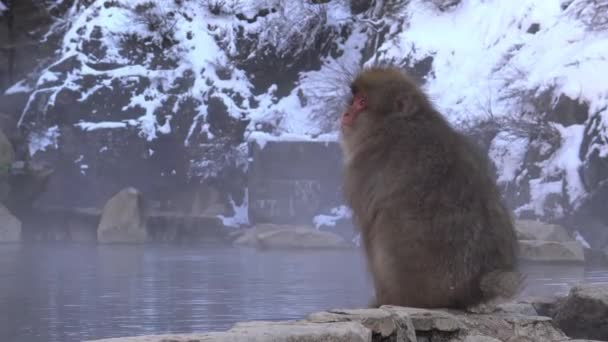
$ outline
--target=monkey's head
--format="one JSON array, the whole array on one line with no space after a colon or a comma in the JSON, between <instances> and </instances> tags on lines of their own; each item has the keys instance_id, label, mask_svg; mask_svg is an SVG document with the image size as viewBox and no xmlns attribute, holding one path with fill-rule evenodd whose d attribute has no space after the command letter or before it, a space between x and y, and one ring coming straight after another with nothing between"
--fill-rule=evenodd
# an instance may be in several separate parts
<instances>
[{"instance_id":1,"label":"monkey's head","mask_svg":"<svg viewBox=\"0 0 608 342\"><path fill-rule=\"evenodd\" d=\"M406 74L396 67L374 67L364 70L358 74L351 85L351 96L348 106L341 117L341 129L344 135L370 125L382 124L385 118L391 115L413 115L426 100L417 86Z\"/></svg>"}]
</instances>

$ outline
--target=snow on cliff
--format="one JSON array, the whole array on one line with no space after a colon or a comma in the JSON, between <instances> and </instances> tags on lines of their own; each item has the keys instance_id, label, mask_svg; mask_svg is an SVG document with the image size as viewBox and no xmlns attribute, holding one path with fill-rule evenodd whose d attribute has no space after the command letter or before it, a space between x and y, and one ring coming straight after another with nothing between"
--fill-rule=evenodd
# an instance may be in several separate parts
<instances>
[{"instance_id":1,"label":"snow on cliff","mask_svg":"<svg viewBox=\"0 0 608 342\"><path fill-rule=\"evenodd\" d=\"M537 97L549 90L554 104L562 94L589 105L589 113L608 115L608 88L597 76L608 73L608 28L589 21L594 12L592 1L579 0L566 4L562 1L546 1L524 0L518 2L465 0L450 10L442 12L426 0L411 1L407 17L408 27L381 46L378 52L386 59L400 60L407 56L417 61L432 55L433 60L432 77L427 78L426 89L433 100L453 123L457 123L486 116L496 117L518 115ZM562 192L564 187L570 203L575 205L585 193L578 171L582 162L579 154L583 137L583 123L567 127L556 125L561 137L561 144L551 157L543 162L541 176L530 180L531 201L518 210L529 209L541 216L545 214L543 204L548 195ZM503 133L495 138L490 153L498 167L499 182L514 181L523 162L528 140L524 138ZM606 145L596 147L606 150ZM564 178L556 181L555 176Z\"/></svg>"},{"instance_id":2,"label":"snow on cliff","mask_svg":"<svg viewBox=\"0 0 608 342\"><path fill-rule=\"evenodd\" d=\"M21 118L22 123L37 110L34 99L42 93L47 97L46 107L53 106L58 95L66 89L79 93L81 103L103 90L127 84L135 79L146 78L150 83L143 91L133 95L120 110L125 113L137 109L141 111L135 119L115 111L110 118L83 118L73 125L85 131L136 127L144 139L152 141L173 131L173 122L182 114L179 105L193 98L197 103L184 144L188 145L198 133L210 140L217 138L208 122L209 97L220 97L231 118L249 120L244 139L256 141L306 139L336 140L335 121L346 92L350 73L364 64L370 65L378 61L391 61L402 65L432 58L432 65L424 86L431 98L453 123L459 124L478 119L517 115L530 110L534 99L549 92L553 104L562 94L589 105L589 113L599 114L596 131L605 136L608 132L608 90L600 76L608 73L608 26L598 13L605 6L588 0L506 1L464 0L442 11L434 4L438 1L413 0L398 12L377 15L372 13L389 2L378 1L366 12L352 16L348 1L331 1L322 5L282 0L196 1L93 0L90 6L72 9L68 29L62 42L60 58L43 72ZM528 181L531 202L519 208L544 215L543 202L550 194L565 191L572 204L585 194L578 170L583 161L579 153L583 139L584 123L572 125L554 125L561 136L560 144L542 164L543 172ZM312 38L323 35L327 28L341 30L330 42L341 52L321 58L319 67L301 67L289 92L277 81L283 76L280 71L257 76L277 80L260 89L254 86L259 80L239 66L266 57L267 47L272 46L278 61L285 62L318 42ZM502 132L493 140L490 153L497 165L500 182L513 182L521 175L528 139ZM34 153L56 144L58 131L54 130L32 135L30 150ZM136 58L125 52L125 36L146 41L147 46L164 46L163 50L149 50ZM157 110L173 98L177 98L170 114L160 117ZM602 157L608 156L608 144L594 143L587 151L599 150ZM250 36L259 44L243 51L242 38ZM190 84L179 91L168 91L185 79L191 79ZM382 39L370 29L379 25L387 28ZM104 53L92 53L88 45L93 40ZM57 71L68 61L77 66L66 72ZM18 82L10 91L28 90L27 85ZM158 62L160 56L171 61Z\"/></svg>"}]
</instances>

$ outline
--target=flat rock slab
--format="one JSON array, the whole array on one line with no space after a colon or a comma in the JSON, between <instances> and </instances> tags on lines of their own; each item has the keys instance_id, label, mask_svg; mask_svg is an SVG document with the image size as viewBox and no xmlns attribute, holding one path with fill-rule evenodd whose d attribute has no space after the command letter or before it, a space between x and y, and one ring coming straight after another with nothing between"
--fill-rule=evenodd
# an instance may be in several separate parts
<instances>
[{"instance_id":1,"label":"flat rock slab","mask_svg":"<svg viewBox=\"0 0 608 342\"><path fill-rule=\"evenodd\" d=\"M167 335L134 337L100 340L96 342L201 342L206 341L229 342L235 341L270 342L339 342L343 341L368 342L494 342L502 341L515 342L543 342L574 341L554 326L551 318L536 315L533 307L528 303L514 303L496 307L492 313L479 314L455 310L436 310L391 306L384 306L372 309L356 309L332 310L310 314L304 320L272 322L263 321L238 323L228 331L203 334ZM592 340L576 340L582 342Z\"/></svg>"},{"instance_id":2,"label":"flat rock slab","mask_svg":"<svg viewBox=\"0 0 608 342\"><path fill-rule=\"evenodd\" d=\"M334 322L353 321L358 322L382 338L390 341L411 342L417 342L416 338L414 326L409 318L402 319L391 312L387 310L379 309L357 309L353 310L334 310L312 314L307 317L307 321L318 323Z\"/></svg>"},{"instance_id":3,"label":"flat rock slab","mask_svg":"<svg viewBox=\"0 0 608 342\"><path fill-rule=\"evenodd\" d=\"M330 232L322 231L306 226L299 225L295 226L270 224L261 224L251 228L247 229L238 236L234 242L235 245L265 249L323 249L346 248L351 247L343 238L336 234Z\"/></svg>"},{"instance_id":4,"label":"flat rock slab","mask_svg":"<svg viewBox=\"0 0 608 342\"><path fill-rule=\"evenodd\" d=\"M536 240L560 242L567 242L574 241L574 238L570 236L565 228L559 225L530 220L516 220L515 226L518 239L523 240Z\"/></svg>"},{"instance_id":5,"label":"flat rock slab","mask_svg":"<svg viewBox=\"0 0 608 342\"><path fill-rule=\"evenodd\" d=\"M221 333L165 335L118 338L99 340L94 342L218 342L306 342L318 341L329 342L372 342L371 331L360 324L355 322L316 323L288 321L286 322L249 322L236 324L232 329Z\"/></svg>"},{"instance_id":6,"label":"flat rock slab","mask_svg":"<svg viewBox=\"0 0 608 342\"><path fill-rule=\"evenodd\" d=\"M577 241L563 242L550 241L532 240L519 240L519 244L520 252L519 257L524 260L543 262L565 262L582 263L585 261L584 250L581 244Z\"/></svg>"},{"instance_id":7,"label":"flat rock slab","mask_svg":"<svg viewBox=\"0 0 608 342\"><path fill-rule=\"evenodd\" d=\"M449 313L443 311L414 308L408 308L393 306L383 306L380 308L392 313L403 320L410 319L416 331L438 331L454 333L464 329L465 327L457 317Z\"/></svg>"},{"instance_id":8,"label":"flat rock slab","mask_svg":"<svg viewBox=\"0 0 608 342\"><path fill-rule=\"evenodd\" d=\"M372 332L361 324L356 322L314 323L313 322L249 322L236 324L228 333L240 338L240 341L262 342L304 342L311 341L344 342L350 341L355 342L362 342L371 341Z\"/></svg>"}]
</instances>

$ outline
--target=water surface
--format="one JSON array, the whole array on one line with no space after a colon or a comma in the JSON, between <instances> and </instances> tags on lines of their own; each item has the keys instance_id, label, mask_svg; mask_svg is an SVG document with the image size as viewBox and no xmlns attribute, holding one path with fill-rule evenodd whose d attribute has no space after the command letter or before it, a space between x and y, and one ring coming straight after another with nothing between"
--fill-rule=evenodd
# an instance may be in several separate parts
<instances>
[{"instance_id":1,"label":"water surface","mask_svg":"<svg viewBox=\"0 0 608 342\"><path fill-rule=\"evenodd\" d=\"M314 251L300 252L268 251L264 252L248 249L200 246L163 246L155 245L137 246L53 245L28 244L24 245L0 245L0 342L65 342L142 334L183 333L227 329L237 321L254 320L297 319L311 312L334 308L354 308L366 306L372 289L359 251ZM527 270L531 284L526 294L541 295L566 292L571 285L582 280L588 282L608 282L608 271L560 266L529 266Z\"/></svg>"}]
</instances>

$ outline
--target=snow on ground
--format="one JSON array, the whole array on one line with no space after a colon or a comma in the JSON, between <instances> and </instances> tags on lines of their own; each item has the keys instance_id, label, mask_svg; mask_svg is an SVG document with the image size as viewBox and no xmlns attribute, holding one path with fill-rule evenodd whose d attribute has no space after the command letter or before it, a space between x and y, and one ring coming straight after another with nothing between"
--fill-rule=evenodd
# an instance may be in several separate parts
<instances>
[{"instance_id":1,"label":"snow on ground","mask_svg":"<svg viewBox=\"0 0 608 342\"><path fill-rule=\"evenodd\" d=\"M352 211L346 206L343 205L332 209L331 210L329 215L321 214L323 215L318 215L313 218L313 222L314 226L318 229L323 226L332 227L336 225L337 221L344 219L350 219L352 216Z\"/></svg>"}]
</instances>

